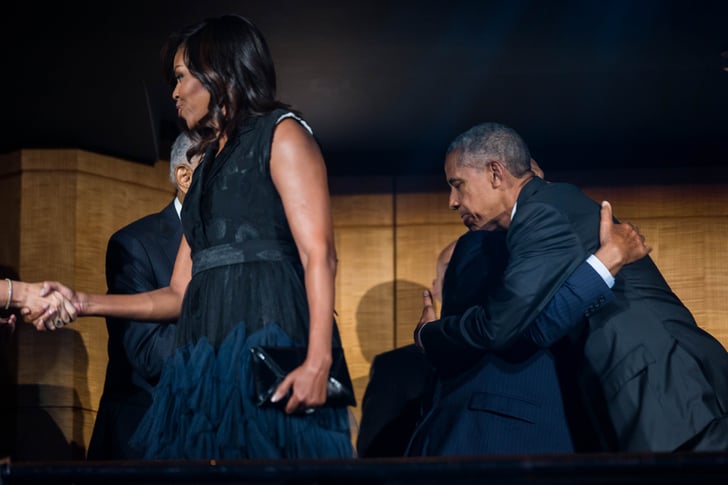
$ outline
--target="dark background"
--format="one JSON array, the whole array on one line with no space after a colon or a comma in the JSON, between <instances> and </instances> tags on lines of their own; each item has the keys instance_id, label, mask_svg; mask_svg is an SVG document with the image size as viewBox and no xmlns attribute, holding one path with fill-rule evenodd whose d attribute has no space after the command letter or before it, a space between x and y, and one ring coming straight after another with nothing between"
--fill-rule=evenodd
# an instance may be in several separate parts
<instances>
[{"instance_id":1,"label":"dark background","mask_svg":"<svg viewBox=\"0 0 728 485\"><path fill-rule=\"evenodd\" d=\"M161 75L158 62L160 48L168 34L206 16L235 12L250 17L261 29L269 42L277 68L280 98L302 110L321 143L331 175L379 175L442 174L443 152L452 138L479 121L498 121L511 125L527 139L534 156L549 173L572 171L607 171L636 170L655 181L674 171L693 178L714 178L728 159L728 59L721 54L728 49L728 1L578 1L514 0L469 2L443 1L206 0L148 1L114 2L13 2L2 16L2 87L4 95L0 151L37 147L76 147L146 163L168 158L168 148L178 129L171 94Z\"/></svg>"}]
</instances>

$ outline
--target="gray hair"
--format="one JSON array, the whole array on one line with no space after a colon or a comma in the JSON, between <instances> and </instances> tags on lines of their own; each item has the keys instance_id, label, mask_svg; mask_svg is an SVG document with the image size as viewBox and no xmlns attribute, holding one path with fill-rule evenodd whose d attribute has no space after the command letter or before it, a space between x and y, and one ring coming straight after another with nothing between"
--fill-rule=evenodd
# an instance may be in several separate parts
<instances>
[{"instance_id":1,"label":"gray hair","mask_svg":"<svg viewBox=\"0 0 728 485\"><path fill-rule=\"evenodd\" d=\"M169 176L172 183L176 187L177 185L175 173L176 169L180 164L184 164L194 166L188 159L187 154L192 145L192 141L188 134L184 132L181 132L174 141L171 147L170 160L170 172Z\"/></svg>"},{"instance_id":2,"label":"gray hair","mask_svg":"<svg viewBox=\"0 0 728 485\"><path fill-rule=\"evenodd\" d=\"M513 176L520 177L526 174L531 168L530 164L531 156L527 145L521 136L511 128L495 122L488 122L476 125L458 136L452 141L447 150L446 156L457 150L461 152L458 158L458 164L480 169L484 169L489 162L499 160Z\"/></svg>"}]
</instances>

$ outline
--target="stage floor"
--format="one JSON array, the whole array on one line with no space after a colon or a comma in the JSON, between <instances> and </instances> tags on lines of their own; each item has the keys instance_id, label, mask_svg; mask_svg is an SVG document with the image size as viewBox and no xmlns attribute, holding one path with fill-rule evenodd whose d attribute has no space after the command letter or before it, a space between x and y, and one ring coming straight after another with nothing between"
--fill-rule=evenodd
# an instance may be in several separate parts
<instances>
[{"instance_id":1,"label":"stage floor","mask_svg":"<svg viewBox=\"0 0 728 485\"><path fill-rule=\"evenodd\" d=\"M465 484L620 484L728 484L728 453L672 453L668 454L605 454L435 458L413 459L286 460L210 461L65 462L31 462L17 463L6 461L1 465L0 485L39 484L203 484L229 483L262 484Z\"/></svg>"}]
</instances>

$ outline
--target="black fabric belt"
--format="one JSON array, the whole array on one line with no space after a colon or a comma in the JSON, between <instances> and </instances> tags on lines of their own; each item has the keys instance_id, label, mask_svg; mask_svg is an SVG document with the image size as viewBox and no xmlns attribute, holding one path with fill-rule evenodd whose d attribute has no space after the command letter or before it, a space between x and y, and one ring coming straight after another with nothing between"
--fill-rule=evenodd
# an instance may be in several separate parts
<instances>
[{"instance_id":1,"label":"black fabric belt","mask_svg":"<svg viewBox=\"0 0 728 485\"><path fill-rule=\"evenodd\" d=\"M192 253L192 275L217 267L255 261L294 261L298 259L297 249L294 243L278 240L252 240L244 242L219 245Z\"/></svg>"}]
</instances>

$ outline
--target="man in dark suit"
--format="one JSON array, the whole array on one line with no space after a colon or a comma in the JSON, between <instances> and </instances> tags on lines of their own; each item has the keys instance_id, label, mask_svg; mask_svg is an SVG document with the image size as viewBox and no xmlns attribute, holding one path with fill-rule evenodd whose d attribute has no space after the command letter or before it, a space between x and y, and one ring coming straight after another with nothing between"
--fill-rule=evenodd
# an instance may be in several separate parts
<instances>
[{"instance_id":1,"label":"man in dark suit","mask_svg":"<svg viewBox=\"0 0 728 485\"><path fill-rule=\"evenodd\" d=\"M171 355L175 345L176 325L172 322L150 323L108 318L107 323L108 339L108 362L104 388L87 454L88 460L117 460L141 458L141 454L127 443L151 403L151 390L158 380L164 361ZM176 188L176 197L160 212L143 217L120 229L109 240L106 256L106 274L109 293L130 294L161 288L169 284L182 233L179 212L198 160L187 161L187 151L191 145L188 137L183 133L173 142L170 158L170 179Z\"/></svg>"},{"instance_id":2,"label":"man in dark suit","mask_svg":"<svg viewBox=\"0 0 728 485\"><path fill-rule=\"evenodd\" d=\"M432 364L417 347L409 345L379 354L372 363L370 378L362 404L362 416L357 445L359 457L402 456L424 410L429 408L433 382L438 376L438 403L419 426L408 455L444 455L565 452L573 449L562 405L559 384L550 355L545 351L537 351L538 356L528 357L534 349L522 345L523 355L510 354L510 362L497 356L484 357L481 352L462 353ZM500 279L507 258L503 233L467 233L458 240L448 265L448 252L443 251L438 259L438 267L447 265L442 286L442 315L457 314L478 303ZM548 327L554 317L581 321L585 312L594 311L612 298L608 286L586 261L577 269L538 319L535 328ZM618 228L611 223L611 211L605 211L603 230L603 246L598 254L608 263L610 259L631 260L644 256L642 240L636 240L634 228ZM498 416L497 404L486 395L494 386L506 392L496 392L496 399L511 397L510 402L530 402L520 414L511 412L511 417ZM468 407L471 394L482 401L480 412ZM463 369L474 366L476 360L483 360L475 377ZM524 428L502 439L499 431L515 427Z\"/></svg>"},{"instance_id":3,"label":"man in dark suit","mask_svg":"<svg viewBox=\"0 0 728 485\"><path fill-rule=\"evenodd\" d=\"M551 326L536 332L530 324L584 258L599 245L599 206L572 184L546 183L530 173L528 146L514 130L496 123L483 123L455 138L447 151L445 171L451 189L449 203L470 230L507 230L508 261L502 284L495 288L484 303L460 315L422 323L418 332L425 352L432 358L441 358L468 349L502 351L524 336L545 347L567 333L573 342L574 355L582 355L584 360L571 366L580 372L580 389L586 400L585 408L594 411L594 421L601 426L601 435L608 449L624 451L728 450L728 354L719 342L699 327L688 310L674 294L649 256L624 267L617 276L612 289L615 299L598 312L589 315L588 325L569 327L565 319L554 319Z\"/></svg>"},{"instance_id":4,"label":"man in dark suit","mask_svg":"<svg viewBox=\"0 0 728 485\"><path fill-rule=\"evenodd\" d=\"M572 430L582 444L586 431L578 414L567 415L559 377L553 355L549 350L536 347L529 339L519 339L505 352L484 352L473 349L448 356L447 360L435 361L438 375L432 407L417 428L409 445L408 454L430 456L461 455L567 453L575 451ZM462 236L458 241L444 277L442 296L442 316L461 315L482 301L500 284L508 258L504 231L472 231ZM613 298L608 285L586 260L580 265L534 322L534 327L545 333L555 319L560 319L573 326ZM596 252L596 258L618 270L619 261L629 261L645 256L649 250L640 239L632 238L633 228L623 226L619 228L628 238L619 240L611 218L611 206L605 205L602 216L605 232L609 228L614 237ZM618 253L608 254L617 242L625 244Z\"/></svg>"},{"instance_id":5,"label":"man in dark suit","mask_svg":"<svg viewBox=\"0 0 728 485\"><path fill-rule=\"evenodd\" d=\"M437 364L438 373L431 408L416 428L407 451L407 456L454 456L508 454L567 453L574 451L562 400L556 369L549 351L516 344L509 354L500 355L490 352L473 355L455 354ZM442 310L443 317L460 314L479 302L500 280L507 258L503 232L473 231L459 238L445 276ZM514 349L523 350L519 354ZM609 291L605 284L604 291Z\"/></svg>"}]
</instances>

